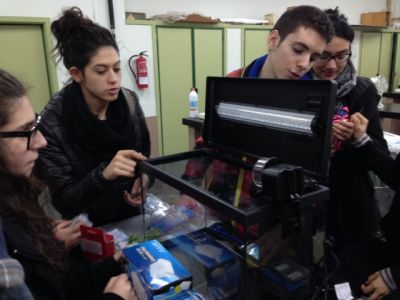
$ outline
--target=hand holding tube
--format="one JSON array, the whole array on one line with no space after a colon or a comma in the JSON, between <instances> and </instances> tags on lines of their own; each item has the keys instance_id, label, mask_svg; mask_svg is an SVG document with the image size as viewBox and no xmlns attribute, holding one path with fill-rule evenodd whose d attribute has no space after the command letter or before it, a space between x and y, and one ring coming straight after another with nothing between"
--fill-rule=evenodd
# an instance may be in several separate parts
<instances>
[{"instance_id":1,"label":"hand holding tube","mask_svg":"<svg viewBox=\"0 0 400 300\"><path fill-rule=\"evenodd\" d=\"M102 173L103 177L107 180L114 180L121 176L133 178L135 174L135 170L136 166L138 160L143 160L147 158L142 154L133 150L119 150L112 160L104 169Z\"/></svg>"}]
</instances>

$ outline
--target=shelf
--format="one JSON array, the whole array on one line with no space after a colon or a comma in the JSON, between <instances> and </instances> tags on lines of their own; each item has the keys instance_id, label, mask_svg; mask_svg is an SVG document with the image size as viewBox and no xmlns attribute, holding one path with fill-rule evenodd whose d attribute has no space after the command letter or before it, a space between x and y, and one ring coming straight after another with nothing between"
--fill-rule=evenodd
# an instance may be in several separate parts
<instances>
[{"instance_id":1,"label":"shelf","mask_svg":"<svg viewBox=\"0 0 400 300\"><path fill-rule=\"evenodd\" d=\"M204 120L199 118L183 118L182 120L182 124L187 126L192 127L198 130L201 130L203 125Z\"/></svg>"},{"instance_id":2,"label":"shelf","mask_svg":"<svg viewBox=\"0 0 400 300\"><path fill-rule=\"evenodd\" d=\"M392 92L386 92L381 95L384 97L389 98L400 99L400 93Z\"/></svg>"},{"instance_id":3,"label":"shelf","mask_svg":"<svg viewBox=\"0 0 400 300\"><path fill-rule=\"evenodd\" d=\"M383 109L379 110L378 111L380 117L383 118L400 119L400 104L396 103L391 103L393 104L385 104Z\"/></svg>"}]
</instances>

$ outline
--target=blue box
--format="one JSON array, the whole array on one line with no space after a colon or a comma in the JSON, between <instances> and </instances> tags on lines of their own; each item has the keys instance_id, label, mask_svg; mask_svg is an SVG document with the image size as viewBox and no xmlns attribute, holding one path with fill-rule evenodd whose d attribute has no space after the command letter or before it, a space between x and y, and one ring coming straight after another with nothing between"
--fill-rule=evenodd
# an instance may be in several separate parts
<instances>
[{"instance_id":1,"label":"blue box","mask_svg":"<svg viewBox=\"0 0 400 300\"><path fill-rule=\"evenodd\" d=\"M207 294L207 299L225 299L233 297L237 294L240 281L240 270L237 257L231 250L216 240L204 230L198 230L169 240L164 242L165 247L175 256L179 258L182 263L194 274L194 287L203 283L200 281L207 282L207 291L200 291Z\"/></svg>"},{"instance_id":2,"label":"blue box","mask_svg":"<svg viewBox=\"0 0 400 300\"><path fill-rule=\"evenodd\" d=\"M192 285L192 274L179 262L156 240L150 240L134 245L123 250L128 262L128 270L138 298L142 300L151 299L157 300L164 299L170 299L179 298L179 294L190 289Z\"/></svg>"},{"instance_id":3,"label":"blue box","mask_svg":"<svg viewBox=\"0 0 400 300\"><path fill-rule=\"evenodd\" d=\"M260 273L260 284L263 290L270 295L273 295L279 299L288 299L295 300L306 299L310 294L310 272L308 269L289 258L286 258L272 263L265 267L259 269Z\"/></svg>"}]
</instances>

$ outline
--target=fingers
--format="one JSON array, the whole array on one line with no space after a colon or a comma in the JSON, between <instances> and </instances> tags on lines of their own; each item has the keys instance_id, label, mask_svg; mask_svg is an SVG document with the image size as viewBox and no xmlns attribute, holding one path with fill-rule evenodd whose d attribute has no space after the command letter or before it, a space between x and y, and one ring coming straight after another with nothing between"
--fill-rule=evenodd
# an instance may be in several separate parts
<instances>
[{"instance_id":1,"label":"fingers","mask_svg":"<svg viewBox=\"0 0 400 300\"><path fill-rule=\"evenodd\" d=\"M371 285L367 284L363 284L361 287L362 292L367 295L372 293L374 291L374 287Z\"/></svg>"},{"instance_id":2,"label":"fingers","mask_svg":"<svg viewBox=\"0 0 400 300\"><path fill-rule=\"evenodd\" d=\"M119 263L120 261L121 263L124 257L124 255L122 251L116 250L113 256L114 260Z\"/></svg>"},{"instance_id":3,"label":"fingers","mask_svg":"<svg viewBox=\"0 0 400 300\"><path fill-rule=\"evenodd\" d=\"M73 233L65 242L65 247L66 249L70 249L78 245L80 241L81 237L81 233L79 232L75 233Z\"/></svg>"},{"instance_id":4,"label":"fingers","mask_svg":"<svg viewBox=\"0 0 400 300\"><path fill-rule=\"evenodd\" d=\"M115 156L113 159L107 166L103 171L103 177L108 180L114 180L121 176L126 177L134 177L135 170L136 166L136 161L128 159L122 156Z\"/></svg>"},{"instance_id":5,"label":"fingers","mask_svg":"<svg viewBox=\"0 0 400 300\"><path fill-rule=\"evenodd\" d=\"M114 285L117 280L117 276L111 278L110 279L107 284L104 291L105 293L107 289L108 290Z\"/></svg>"},{"instance_id":6,"label":"fingers","mask_svg":"<svg viewBox=\"0 0 400 300\"><path fill-rule=\"evenodd\" d=\"M124 191L124 198L126 202L130 205L134 206L138 206L142 204L143 200L141 195L145 194L148 188L150 180L147 174L143 174L141 177L137 178L134 182L130 193L126 191ZM144 191L141 191L143 187Z\"/></svg>"},{"instance_id":7,"label":"fingers","mask_svg":"<svg viewBox=\"0 0 400 300\"><path fill-rule=\"evenodd\" d=\"M360 115L362 116L361 114L357 112L357 113L352 114L350 117L350 121L353 123L355 123L360 124L361 120Z\"/></svg>"},{"instance_id":8,"label":"fingers","mask_svg":"<svg viewBox=\"0 0 400 300\"><path fill-rule=\"evenodd\" d=\"M59 230L69 227L71 223L71 220L67 220L59 219L60 220L56 220L52 223L55 225L56 230Z\"/></svg>"},{"instance_id":9,"label":"fingers","mask_svg":"<svg viewBox=\"0 0 400 300\"><path fill-rule=\"evenodd\" d=\"M382 298L382 297L378 291L376 289L375 292L371 294L371 295L366 298L368 300L377 300Z\"/></svg>"},{"instance_id":10,"label":"fingers","mask_svg":"<svg viewBox=\"0 0 400 300\"><path fill-rule=\"evenodd\" d=\"M374 273L368 277L366 284L368 285L369 284L373 281L379 277L379 272L376 272Z\"/></svg>"},{"instance_id":11,"label":"fingers","mask_svg":"<svg viewBox=\"0 0 400 300\"><path fill-rule=\"evenodd\" d=\"M117 152L117 153L109 164L105 168L102 173L103 177L108 180L114 180L120 176L127 177L134 177L135 173L135 169L137 164L137 161L146 159L146 157L142 154L133 150L121 150Z\"/></svg>"},{"instance_id":12,"label":"fingers","mask_svg":"<svg viewBox=\"0 0 400 300\"><path fill-rule=\"evenodd\" d=\"M111 278L107 284L104 290L104 293L112 293L116 294L125 300L127 300L136 299L134 291L132 286L128 279L127 275L126 274L122 274L118 276L116 276Z\"/></svg>"},{"instance_id":13,"label":"fingers","mask_svg":"<svg viewBox=\"0 0 400 300\"><path fill-rule=\"evenodd\" d=\"M150 180L147 174L142 174L142 176L136 179L133 184L131 191L132 196L134 197L135 195L142 194L142 187L144 190L144 194L147 190L149 185Z\"/></svg>"},{"instance_id":14,"label":"fingers","mask_svg":"<svg viewBox=\"0 0 400 300\"><path fill-rule=\"evenodd\" d=\"M343 140L347 140L352 137L354 129L354 123L342 120L338 122L333 124L332 131L333 129L333 133L338 139Z\"/></svg>"},{"instance_id":15,"label":"fingers","mask_svg":"<svg viewBox=\"0 0 400 300\"><path fill-rule=\"evenodd\" d=\"M127 203L132 206L136 207L141 205L142 204L142 200L141 193L137 194L131 193L126 192L128 191L124 191L124 198Z\"/></svg>"},{"instance_id":16,"label":"fingers","mask_svg":"<svg viewBox=\"0 0 400 300\"><path fill-rule=\"evenodd\" d=\"M67 220L61 219L56 219L52 221L53 226L55 227L61 223Z\"/></svg>"},{"instance_id":17,"label":"fingers","mask_svg":"<svg viewBox=\"0 0 400 300\"><path fill-rule=\"evenodd\" d=\"M144 160L148 158L141 153L133 150L120 150L119 153L120 153L126 157L135 160Z\"/></svg>"},{"instance_id":18,"label":"fingers","mask_svg":"<svg viewBox=\"0 0 400 300\"><path fill-rule=\"evenodd\" d=\"M71 228L72 228L72 232L75 233L80 232L78 233L82 232L80 230L80 226L85 224L83 223L79 221L80 222L75 222L77 223L73 224Z\"/></svg>"},{"instance_id":19,"label":"fingers","mask_svg":"<svg viewBox=\"0 0 400 300\"><path fill-rule=\"evenodd\" d=\"M350 117L350 121L354 123L355 122L360 122L358 123L363 124L368 123L368 119L364 117L361 113L357 112L353 114Z\"/></svg>"},{"instance_id":20,"label":"fingers","mask_svg":"<svg viewBox=\"0 0 400 300\"><path fill-rule=\"evenodd\" d=\"M361 287L362 292L366 295L369 295L364 299L371 300L382 299L382 298L390 293L390 290L382 279L379 272L377 272L368 277L368 279L365 284L364 283Z\"/></svg>"}]
</instances>

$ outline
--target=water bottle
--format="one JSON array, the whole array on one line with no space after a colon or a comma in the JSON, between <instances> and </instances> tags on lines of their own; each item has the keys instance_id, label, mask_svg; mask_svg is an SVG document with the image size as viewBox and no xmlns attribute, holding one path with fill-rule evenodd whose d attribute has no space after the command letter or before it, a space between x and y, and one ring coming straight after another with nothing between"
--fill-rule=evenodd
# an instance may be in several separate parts
<instances>
[{"instance_id":1,"label":"water bottle","mask_svg":"<svg viewBox=\"0 0 400 300\"><path fill-rule=\"evenodd\" d=\"M191 88L191 90L189 94L189 98L190 118L197 118L199 113L198 104L198 95L195 88Z\"/></svg>"}]
</instances>

